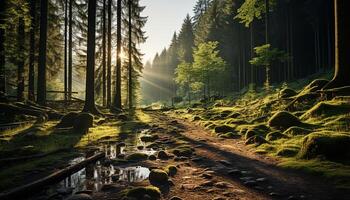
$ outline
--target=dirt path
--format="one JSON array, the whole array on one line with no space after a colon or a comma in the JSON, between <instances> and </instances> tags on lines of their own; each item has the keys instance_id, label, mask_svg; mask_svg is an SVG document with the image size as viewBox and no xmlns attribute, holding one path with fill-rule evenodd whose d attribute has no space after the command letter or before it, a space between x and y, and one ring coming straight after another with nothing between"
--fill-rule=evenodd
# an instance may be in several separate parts
<instances>
[{"instance_id":1,"label":"dirt path","mask_svg":"<svg viewBox=\"0 0 350 200\"><path fill-rule=\"evenodd\" d=\"M190 161L179 163L171 163L175 161L158 161L160 165L175 164L179 165L179 172L177 176L172 179L175 185L165 196L165 199L169 199L173 196L178 196L184 199L194 200L245 199L302 199L333 200L350 199L349 194L341 193L335 190L324 181L316 177L287 170L277 167L278 160L264 156L256 154L242 143L241 139L222 139L212 136L211 133L193 123L179 119L172 118L160 112L147 112L153 119L155 124L167 131L169 135L180 137L195 149L195 154ZM175 128L179 131L169 133L169 132Z\"/></svg>"}]
</instances>

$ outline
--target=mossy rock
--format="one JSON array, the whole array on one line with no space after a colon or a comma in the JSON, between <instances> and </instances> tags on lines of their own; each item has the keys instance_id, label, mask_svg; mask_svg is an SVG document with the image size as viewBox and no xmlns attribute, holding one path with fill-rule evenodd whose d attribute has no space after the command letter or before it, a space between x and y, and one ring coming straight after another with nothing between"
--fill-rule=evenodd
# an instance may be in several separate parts
<instances>
[{"instance_id":1,"label":"mossy rock","mask_svg":"<svg viewBox=\"0 0 350 200\"><path fill-rule=\"evenodd\" d=\"M79 113L74 122L73 128L74 130L75 131L79 133L86 133L89 129L89 128L93 127L93 123L94 117L92 114L88 113Z\"/></svg>"},{"instance_id":2,"label":"mossy rock","mask_svg":"<svg viewBox=\"0 0 350 200\"><path fill-rule=\"evenodd\" d=\"M302 123L299 118L288 112L284 111L280 112L278 112L272 116L268 122L268 124L270 127L286 129L293 126L297 126L302 125Z\"/></svg>"},{"instance_id":3,"label":"mossy rock","mask_svg":"<svg viewBox=\"0 0 350 200\"><path fill-rule=\"evenodd\" d=\"M182 146L178 147L172 151L173 154L179 157L188 157L192 156L194 150L191 147L187 146Z\"/></svg>"},{"instance_id":4,"label":"mossy rock","mask_svg":"<svg viewBox=\"0 0 350 200\"><path fill-rule=\"evenodd\" d=\"M301 119L306 119L314 117L327 117L337 115L347 114L350 113L350 103L348 102L320 102L310 109L304 114L301 117Z\"/></svg>"},{"instance_id":5,"label":"mossy rock","mask_svg":"<svg viewBox=\"0 0 350 200\"><path fill-rule=\"evenodd\" d=\"M245 141L246 146L247 145L254 144L257 146L259 146L263 144L268 143L263 137L259 136L253 136L249 138Z\"/></svg>"},{"instance_id":6,"label":"mossy rock","mask_svg":"<svg viewBox=\"0 0 350 200\"><path fill-rule=\"evenodd\" d=\"M283 134L279 131L273 131L275 132L271 132L266 135L266 140L269 141L274 141L279 139L286 138L287 136Z\"/></svg>"},{"instance_id":7,"label":"mossy rock","mask_svg":"<svg viewBox=\"0 0 350 200\"><path fill-rule=\"evenodd\" d=\"M222 134L219 136L220 138L229 139L234 139L239 137L239 134L232 132L227 132L229 133Z\"/></svg>"},{"instance_id":8,"label":"mossy rock","mask_svg":"<svg viewBox=\"0 0 350 200\"><path fill-rule=\"evenodd\" d=\"M312 131L312 130L296 126L294 126L289 128L282 134L287 135L293 136L300 135L306 135L311 133Z\"/></svg>"},{"instance_id":9,"label":"mossy rock","mask_svg":"<svg viewBox=\"0 0 350 200\"><path fill-rule=\"evenodd\" d=\"M342 159L350 157L350 136L346 134L335 133L329 132L324 132L322 133L313 133L305 137L302 144L299 154L300 157L306 159L310 159L314 158L318 156L323 156L330 160L337 159Z\"/></svg>"},{"instance_id":10,"label":"mossy rock","mask_svg":"<svg viewBox=\"0 0 350 200\"><path fill-rule=\"evenodd\" d=\"M201 120L201 117L199 116L194 116L192 119L192 121L197 121Z\"/></svg>"},{"instance_id":11,"label":"mossy rock","mask_svg":"<svg viewBox=\"0 0 350 200\"><path fill-rule=\"evenodd\" d=\"M178 170L177 170L176 166L172 165L168 165L170 166L166 166L164 170L168 175L172 177L176 175Z\"/></svg>"},{"instance_id":12,"label":"mossy rock","mask_svg":"<svg viewBox=\"0 0 350 200\"><path fill-rule=\"evenodd\" d=\"M239 125L250 124L248 122L244 120L235 119L231 119L227 121L226 124L230 124Z\"/></svg>"},{"instance_id":13,"label":"mossy rock","mask_svg":"<svg viewBox=\"0 0 350 200\"><path fill-rule=\"evenodd\" d=\"M146 136L142 136L141 139L140 137L141 141L146 142L153 142L157 140L158 138L159 140L159 136L157 135L144 135Z\"/></svg>"},{"instance_id":14,"label":"mossy rock","mask_svg":"<svg viewBox=\"0 0 350 200\"><path fill-rule=\"evenodd\" d=\"M246 140L254 136L261 136L262 135L261 132L260 132L255 129L250 129L245 133L244 137Z\"/></svg>"},{"instance_id":15,"label":"mossy rock","mask_svg":"<svg viewBox=\"0 0 350 200\"><path fill-rule=\"evenodd\" d=\"M157 157L159 159L163 160L167 160L169 157L168 153L162 150L158 152Z\"/></svg>"},{"instance_id":16,"label":"mossy rock","mask_svg":"<svg viewBox=\"0 0 350 200\"><path fill-rule=\"evenodd\" d=\"M152 186L149 186L145 187L138 187L127 190L126 195L129 198L138 199L136 200L141 200L145 198L145 196L149 196L152 200L159 200L161 197L161 193L159 189L159 188Z\"/></svg>"},{"instance_id":17,"label":"mossy rock","mask_svg":"<svg viewBox=\"0 0 350 200\"><path fill-rule=\"evenodd\" d=\"M168 178L169 178L167 173L166 172L166 171L158 169L155 169L151 170L151 171L149 175L149 180L152 185L163 185L168 183Z\"/></svg>"},{"instance_id":18,"label":"mossy rock","mask_svg":"<svg viewBox=\"0 0 350 200\"><path fill-rule=\"evenodd\" d=\"M289 88L284 88L286 89L282 89L279 94L281 98L289 98L294 96L298 93L294 90Z\"/></svg>"},{"instance_id":19,"label":"mossy rock","mask_svg":"<svg viewBox=\"0 0 350 200\"><path fill-rule=\"evenodd\" d=\"M227 125L219 125L221 126L216 126L214 129L215 133L222 133L224 134L230 132L234 132L235 130L235 128Z\"/></svg>"},{"instance_id":20,"label":"mossy rock","mask_svg":"<svg viewBox=\"0 0 350 200\"><path fill-rule=\"evenodd\" d=\"M128 155L126 158L126 160L133 161L139 161L146 160L148 159L148 155L144 153L135 153Z\"/></svg>"},{"instance_id":21,"label":"mossy rock","mask_svg":"<svg viewBox=\"0 0 350 200\"><path fill-rule=\"evenodd\" d=\"M277 152L278 157L279 156L284 157L293 157L298 154L298 150L297 149L285 148L280 150Z\"/></svg>"},{"instance_id":22,"label":"mossy rock","mask_svg":"<svg viewBox=\"0 0 350 200\"><path fill-rule=\"evenodd\" d=\"M57 127L62 128L66 128L73 127L74 125L74 123L76 119L79 114L80 113L75 112L71 112L63 116L60 122L57 126Z\"/></svg>"}]
</instances>

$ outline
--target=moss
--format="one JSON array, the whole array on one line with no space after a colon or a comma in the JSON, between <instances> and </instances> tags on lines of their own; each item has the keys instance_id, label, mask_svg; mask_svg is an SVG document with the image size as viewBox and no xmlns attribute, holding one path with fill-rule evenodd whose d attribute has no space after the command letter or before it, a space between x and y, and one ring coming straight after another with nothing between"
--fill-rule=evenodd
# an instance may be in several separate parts
<instances>
[{"instance_id":1,"label":"moss","mask_svg":"<svg viewBox=\"0 0 350 200\"><path fill-rule=\"evenodd\" d=\"M148 155L144 153L135 153L128 155L126 158L127 160L132 161L137 161L146 160L148 159Z\"/></svg>"},{"instance_id":2,"label":"moss","mask_svg":"<svg viewBox=\"0 0 350 200\"><path fill-rule=\"evenodd\" d=\"M183 156L188 157L192 155L193 154L193 150L190 146L184 145L185 146L180 146L173 150L172 153L177 156L179 157Z\"/></svg>"},{"instance_id":3,"label":"moss","mask_svg":"<svg viewBox=\"0 0 350 200\"><path fill-rule=\"evenodd\" d=\"M293 126L297 126L302 124L299 118L288 112L282 111L283 112L278 112L272 116L268 122L268 123L270 127L286 129Z\"/></svg>"},{"instance_id":4,"label":"moss","mask_svg":"<svg viewBox=\"0 0 350 200\"><path fill-rule=\"evenodd\" d=\"M224 134L230 132L234 132L235 130L235 128L231 126L225 125L219 125L221 126L216 126L214 129L215 133L222 133Z\"/></svg>"},{"instance_id":5,"label":"moss","mask_svg":"<svg viewBox=\"0 0 350 200\"><path fill-rule=\"evenodd\" d=\"M274 141L282 138L286 138L287 136L283 134L279 131L273 131L275 132L271 132L266 135L266 140L269 141Z\"/></svg>"},{"instance_id":6,"label":"moss","mask_svg":"<svg viewBox=\"0 0 350 200\"><path fill-rule=\"evenodd\" d=\"M268 142L262 137L260 136L253 136L249 138L245 141L246 146L247 145L254 144L258 146L259 146Z\"/></svg>"},{"instance_id":7,"label":"moss","mask_svg":"<svg viewBox=\"0 0 350 200\"><path fill-rule=\"evenodd\" d=\"M164 169L165 172L170 176L175 176L177 174L177 170L176 166L172 165L168 165L170 166L166 166Z\"/></svg>"},{"instance_id":8,"label":"moss","mask_svg":"<svg viewBox=\"0 0 350 200\"><path fill-rule=\"evenodd\" d=\"M330 160L339 159L343 159L350 156L350 136L345 134L336 133L328 132L323 132L319 133L313 133L305 137L303 141L302 146L299 153L299 158L311 159L321 155L325 157Z\"/></svg>"},{"instance_id":9,"label":"moss","mask_svg":"<svg viewBox=\"0 0 350 200\"><path fill-rule=\"evenodd\" d=\"M282 89L279 94L281 98L289 98L296 95L298 93L294 90L289 88L284 88L286 89Z\"/></svg>"},{"instance_id":10,"label":"moss","mask_svg":"<svg viewBox=\"0 0 350 200\"><path fill-rule=\"evenodd\" d=\"M336 115L348 114L350 111L350 104L347 102L325 101L327 102L321 102L316 105L310 109L304 114L301 117L301 119L316 118L323 117L327 117L331 116Z\"/></svg>"},{"instance_id":11,"label":"moss","mask_svg":"<svg viewBox=\"0 0 350 200\"><path fill-rule=\"evenodd\" d=\"M293 136L300 135L306 135L311 133L312 131L312 130L296 126L294 126L287 129L287 130L282 133L285 135Z\"/></svg>"},{"instance_id":12,"label":"moss","mask_svg":"<svg viewBox=\"0 0 350 200\"><path fill-rule=\"evenodd\" d=\"M248 130L244 136L245 139L247 140L247 139L252 137L255 136L260 136L261 134L261 132L260 132L255 129L251 129L249 130Z\"/></svg>"},{"instance_id":13,"label":"moss","mask_svg":"<svg viewBox=\"0 0 350 200\"><path fill-rule=\"evenodd\" d=\"M159 188L152 186L149 186L145 187L137 187L130 189L126 191L126 196L130 198L141 199L143 199L146 195L150 197L151 197L151 199L157 200L161 198L161 193L159 189Z\"/></svg>"},{"instance_id":14,"label":"moss","mask_svg":"<svg viewBox=\"0 0 350 200\"><path fill-rule=\"evenodd\" d=\"M236 133L232 132L230 132L220 135L220 138L231 139L237 138L240 136Z\"/></svg>"},{"instance_id":15,"label":"moss","mask_svg":"<svg viewBox=\"0 0 350 200\"><path fill-rule=\"evenodd\" d=\"M287 157L293 157L298 154L298 150L293 148L282 148L284 149L280 149L277 153L278 156Z\"/></svg>"},{"instance_id":16,"label":"moss","mask_svg":"<svg viewBox=\"0 0 350 200\"><path fill-rule=\"evenodd\" d=\"M151 171L149 175L149 180L152 185L160 185L167 184L168 182L168 175L166 171L158 169L155 169L151 170Z\"/></svg>"}]
</instances>

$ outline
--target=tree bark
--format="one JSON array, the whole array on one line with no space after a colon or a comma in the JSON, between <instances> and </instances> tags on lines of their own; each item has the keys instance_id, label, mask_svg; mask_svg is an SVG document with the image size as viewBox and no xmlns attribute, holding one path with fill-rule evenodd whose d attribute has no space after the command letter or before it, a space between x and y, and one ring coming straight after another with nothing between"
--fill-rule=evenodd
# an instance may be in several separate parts
<instances>
[{"instance_id":1,"label":"tree bark","mask_svg":"<svg viewBox=\"0 0 350 200\"><path fill-rule=\"evenodd\" d=\"M36 0L31 0L30 3L31 26L30 35L30 45L29 58L29 62L28 89L28 99L31 101L35 101L35 96L34 91L35 85L34 81L35 77L35 52L35 34L36 28L35 30L36 24Z\"/></svg>"},{"instance_id":2,"label":"tree bark","mask_svg":"<svg viewBox=\"0 0 350 200\"><path fill-rule=\"evenodd\" d=\"M65 10L64 8L65 16L65 22L64 41L64 98L66 102L68 99L68 78L67 80L68 72L68 67L67 62L68 58L67 45L68 47L67 40L68 22L68 0L65 0Z\"/></svg>"},{"instance_id":3,"label":"tree bark","mask_svg":"<svg viewBox=\"0 0 350 200\"><path fill-rule=\"evenodd\" d=\"M46 103L46 62L47 32L47 26L48 6L48 2L44 0L41 1L41 6L40 11L41 9L40 16L40 31L39 52L39 59L38 74L38 78L37 85L38 83L37 90L37 100L38 104L43 105L47 104Z\"/></svg>"},{"instance_id":4,"label":"tree bark","mask_svg":"<svg viewBox=\"0 0 350 200\"><path fill-rule=\"evenodd\" d=\"M72 33L73 21L73 6L74 0L69 0L69 30L68 47L68 100L71 100L72 98L72 92L73 84L72 86L73 73L72 75L73 68L72 66L73 62L72 58L73 44L72 39L73 31Z\"/></svg>"},{"instance_id":5,"label":"tree bark","mask_svg":"<svg viewBox=\"0 0 350 200\"><path fill-rule=\"evenodd\" d=\"M94 77L95 59L95 46L96 38L95 34L96 30L96 0L89 0L88 3L88 32L87 37L88 35L87 46L87 57L86 78L86 89L85 104L83 110L85 112L89 112L94 114L98 114L98 112L95 105L95 92L94 83L95 75Z\"/></svg>"},{"instance_id":6,"label":"tree bark","mask_svg":"<svg viewBox=\"0 0 350 200\"><path fill-rule=\"evenodd\" d=\"M103 92L102 97L103 106L106 106L106 0L103 0L102 17L102 94Z\"/></svg>"},{"instance_id":7,"label":"tree bark","mask_svg":"<svg viewBox=\"0 0 350 200\"><path fill-rule=\"evenodd\" d=\"M349 57L350 49L350 19L347 14L348 9L350 6L350 1L346 0L334 0L335 6L335 71L334 76L330 83L325 86L324 89L329 89L346 86L350 86L350 55Z\"/></svg>"},{"instance_id":8,"label":"tree bark","mask_svg":"<svg viewBox=\"0 0 350 200\"><path fill-rule=\"evenodd\" d=\"M5 65L5 50L4 46L5 40L5 30L0 26L0 92L5 93L6 93L6 82ZM0 25L2 25L5 23L5 18L4 13L5 15L6 5L7 1L5 0L3 2L2 0L2 5L0 7Z\"/></svg>"},{"instance_id":9,"label":"tree bark","mask_svg":"<svg viewBox=\"0 0 350 200\"><path fill-rule=\"evenodd\" d=\"M129 32L128 30L129 38L128 37L129 41L128 40L129 46L128 50L129 55L129 59L128 76L128 101L129 109L132 109L133 107L133 92L132 83L133 85L132 78L132 40L132 0L129 0L128 3L128 9L129 15L128 24Z\"/></svg>"},{"instance_id":10,"label":"tree bark","mask_svg":"<svg viewBox=\"0 0 350 200\"><path fill-rule=\"evenodd\" d=\"M25 35L24 26L24 21L23 17L19 17L18 25L18 29L17 48L18 53L17 58L17 101L24 101L24 51L23 53L24 45L24 40Z\"/></svg>"},{"instance_id":11,"label":"tree bark","mask_svg":"<svg viewBox=\"0 0 350 200\"><path fill-rule=\"evenodd\" d=\"M121 47L122 37L121 33L122 13L122 0L117 0L117 54L116 73L116 88L115 95L114 106L116 110L121 110L122 106L121 105Z\"/></svg>"},{"instance_id":12,"label":"tree bark","mask_svg":"<svg viewBox=\"0 0 350 200\"><path fill-rule=\"evenodd\" d=\"M111 63L111 59L112 49L111 45L112 35L111 36L112 28L112 0L108 0L108 31L107 29L108 35L108 42L107 40L108 45L107 61L107 107L110 108L111 104L111 74L112 72L111 67L112 69Z\"/></svg>"}]
</instances>

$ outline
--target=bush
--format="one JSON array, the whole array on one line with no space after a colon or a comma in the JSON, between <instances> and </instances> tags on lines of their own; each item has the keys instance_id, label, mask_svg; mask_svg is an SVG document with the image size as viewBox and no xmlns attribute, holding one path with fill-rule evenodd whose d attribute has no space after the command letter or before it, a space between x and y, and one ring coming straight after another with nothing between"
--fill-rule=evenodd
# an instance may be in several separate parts
<instances>
[{"instance_id":1,"label":"bush","mask_svg":"<svg viewBox=\"0 0 350 200\"><path fill-rule=\"evenodd\" d=\"M88 113L79 113L74 122L73 128L74 130L75 131L79 133L86 133L89 129L89 128L93 127L93 123L94 117L92 114Z\"/></svg>"},{"instance_id":2,"label":"bush","mask_svg":"<svg viewBox=\"0 0 350 200\"><path fill-rule=\"evenodd\" d=\"M303 141L302 147L299 153L299 157L307 159L311 159L321 155L326 157L329 160L341 158L348 157L350 156L350 135L341 134L337 133L332 135L330 131L325 133L313 133L305 137Z\"/></svg>"},{"instance_id":3,"label":"bush","mask_svg":"<svg viewBox=\"0 0 350 200\"><path fill-rule=\"evenodd\" d=\"M297 126L302 124L299 118L288 112L282 111L283 112L279 112L273 115L268 122L268 123L270 127L286 129L293 126Z\"/></svg>"}]
</instances>

